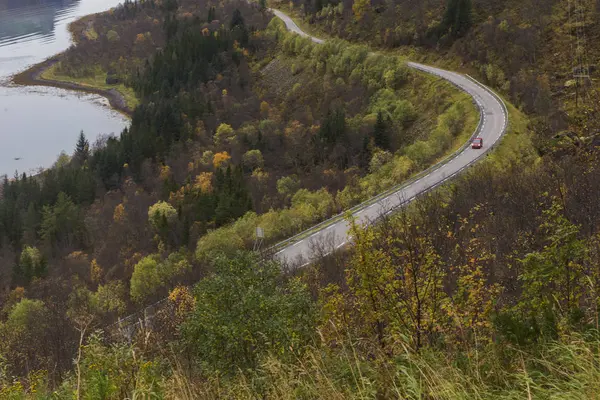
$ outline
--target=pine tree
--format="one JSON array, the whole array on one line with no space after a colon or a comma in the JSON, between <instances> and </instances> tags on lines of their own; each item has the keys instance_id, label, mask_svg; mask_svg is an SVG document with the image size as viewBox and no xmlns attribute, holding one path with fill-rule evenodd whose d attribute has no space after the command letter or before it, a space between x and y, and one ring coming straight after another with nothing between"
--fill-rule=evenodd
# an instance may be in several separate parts
<instances>
[{"instance_id":1,"label":"pine tree","mask_svg":"<svg viewBox=\"0 0 600 400\"><path fill-rule=\"evenodd\" d=\"M23 242L26 244L32 245L36 242L40 216L39 217L39 212L35 208L34 203L30 203L26 212L24 220L23 238Z\"/></svg>"},{"instance_id":2,"label":"pine tree","mask_svg":"<svg viewBox=\"0 0 600 400\"><path fill-rule=\"evenodd\" d=\"M230 26L232 29L237 26L244 27L245 25L244 19L239 9L235 9L233 13L231 21Z\"/></svg>"},{"instance_id":3,"label":"pine tree","mask_svg":"<svg viewBox=\"0 0 600 400\"><path fill-rule=\"evenodd\" d=\"M322 141L329 145L335 144L338 140L344 136L346 128L345 117L345 112L343 108L340 108L333 111L329 110L327 115L320 128L318 135Z\"/></svg>"},{"instance_id":4,"label":"pine tree","mask_svg":"<svg viewBox=\"0 0 600 400\"><path fill-rule=\"evenodd\" d=\"M83 129L80 133L76 146L75 152L73 158L75 162L82 166L89 157L90 152L89 149L89 143L85 136Z\"/></svg>"},{"instance_id":5,"label":"pine tree","mask_svg":"<svg viewBox=\"0 0 600 400\"><path fill-rule=\"evenodd\" d=\"M441 34L449 33L453 37L459 37L465 34L471 26L471 19L472 5L471 0L448 0L444 17L441 26Z\"/></svg>"}]
</instances>

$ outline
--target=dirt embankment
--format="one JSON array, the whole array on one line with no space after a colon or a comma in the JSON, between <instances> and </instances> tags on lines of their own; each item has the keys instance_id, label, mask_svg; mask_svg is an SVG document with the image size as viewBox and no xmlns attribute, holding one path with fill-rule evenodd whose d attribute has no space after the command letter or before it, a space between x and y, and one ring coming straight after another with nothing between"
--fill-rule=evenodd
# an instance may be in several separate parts
<instances>
[{"instance_id":1,"label":"dirt embankment","mask_svg":"<svg viewBox=\"0 0 600 400\"><path fill-rule=\"evenodd\" d=\"M128 105L123 95L115 89L102 89L81 85L76 83L42 78L42 74L50 67L60 61L62 53L48 59L41 63L37 64L22 72L14 76L12 80L16 84L30 86L47 86L70 90L96 94L100 95L108 99L111 107L131 118L133 111Z\"/></svg>"}]
</instances>

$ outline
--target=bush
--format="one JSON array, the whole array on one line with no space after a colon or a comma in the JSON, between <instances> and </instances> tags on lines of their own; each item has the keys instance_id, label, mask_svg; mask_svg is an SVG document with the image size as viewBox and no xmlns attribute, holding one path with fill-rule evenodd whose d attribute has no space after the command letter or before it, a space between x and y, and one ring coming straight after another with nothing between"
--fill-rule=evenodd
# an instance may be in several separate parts
<instances>
[{"instance_id":1,"label":"bush","mask_svg":"<svg viewBox=\"0 0 600 400\"><path fill-rule=\"evenodd\" d=\"M116 31L112 30L109 30L106 35L107 39L111 42L116 42L120 40L120 36L119 35Z\"/></svg>"},{"instance_id":2,"label":"bush","mask_svg":"<svg viewBox=\"0 0 600 400\"><path fill-rule=\"evenodd\" d=\"M264 160L262 154L260 150L254 149L255 150L250 150L245 153L242 158L242 163L243 161L244 166L251 170L254 170L258 168L262 168L264 164Z\"/></svg>"},{"instance_id":3,"label":"bush","mask_svg":"<svg viewBox=\"0 0 600 400\"><path fill-rule=\"evenodd\" d=\"M282 359L295 356L302 347L310 341L314 332L315 320L314 306L306 287L295 280L282 283L281 266L273 261L261 261L257 256L247 253L239 253L233 258L218 257L215 262L215 272L196 285L194 292L196 306L191 316L182 328L185 345L195 354L197 363L208 372L231 374L257 366L259 360L269 354L278 354Z\"/></svg>"},{"instance_id":4,"label":"bush","mask_svg":"<svg viewBox=\"0 0 600 400\"><path fill-rule=\"evenodd\" d=\"M380 170L383 166L391 161L393 157L392 154L386 151L381 150L376 152L372 157L369 165L369 169L371 173L375 173Z\"/></svg>"},{"instance_id":5,"label":"bush","mask_svg":"<svg viewBox=\"0 0 600 400\"><path fill-rule=\"evenodd\" d=\"M142 302L148 297L156 293L159 288L167 286L173 278L189 270L190 266L185 256L180 252L173 252L165 260L161 260L158 255L152 255L145 257L136 264L131 279L130 291L132 299L137 302Z\"/></svg>"},{"instance_id":6,"label":"bush","mask_svg":"<svg viewBox=\"0 0 600 400\"><path fill-rule=\"evenodd\" d=\"M286 176L279 179L276 184L278 193L281 195L286 196L290 195L298 190L300 186L300 183L296 175L289 175L291 176Z\"/></svg>"},{"instance_id":7,"label":"bush","mask_svg":"<svg viewBox=\"0 0 600 400\"><path fill-rule=\"evenodd\" d=\"M201 261L207 261L221 254L229 255L233 254L237 251L244 248L244 241L240 235L235 230L233 226L229 226L218 229L209 232L201 238L198 241L195 254L196 258Z\"/></svg>"},{"instance_id":8,"label":"bush","mask_svg":"<svg viewBox=\"0 0 600 400\"><path fill-rule=\"evenodd\" d=\"M306 189L299 189L292 198L292 208L299 208L305 205L309 205L313 207L316 213L316 217L324 218L331 214L334 208L333 196L324 188L314 192L312 192Z\"/></svg>"},{"instance_id":9,"label":"bush","mask_svg":"<svg viewBox=\"0 0 600 400\"><path fill-rule=\"evenodd\" d=\"M230 143L235 137L235 132L231 126L222 122L217 129L214 137L214 141L217 146L222 146Z\"/></svg>"},{"instance_id":10,"label":"bush","mask_svg":"<svg viewBox=\"0 0 600 400\"><path fill-rule=\"evenodd\" d=\"M171 223L175 220L177 216L177 212L173 206L168 203L163 201L159 201L150 207L148 211L148 215L150 224L158 231L160 231L164 229Z\"/></svg>"}]
</instances>

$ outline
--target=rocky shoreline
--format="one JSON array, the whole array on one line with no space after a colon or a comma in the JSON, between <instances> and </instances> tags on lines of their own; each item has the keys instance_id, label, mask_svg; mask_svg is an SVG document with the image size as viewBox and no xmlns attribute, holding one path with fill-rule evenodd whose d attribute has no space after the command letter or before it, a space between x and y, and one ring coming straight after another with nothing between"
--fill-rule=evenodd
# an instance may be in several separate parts
<instances>
[{"instance_id":1,"label":"rocky shoreline","mask_svg":"<svg viewBox=\"0 0 600 400\"><path fill-rule=\"evenodd\" d=\"M123 95L115 89L101 89L82 85L72 82L62 81L42 78L42 74L49 68L60 61L61 53L33 66L22 72L16 75L12 78L12 82L18 85L29 86L46 86L100 95L108 99L110 106L128 117L132 116L133 111L128 105Z\"/></svg>"}]
</instances>

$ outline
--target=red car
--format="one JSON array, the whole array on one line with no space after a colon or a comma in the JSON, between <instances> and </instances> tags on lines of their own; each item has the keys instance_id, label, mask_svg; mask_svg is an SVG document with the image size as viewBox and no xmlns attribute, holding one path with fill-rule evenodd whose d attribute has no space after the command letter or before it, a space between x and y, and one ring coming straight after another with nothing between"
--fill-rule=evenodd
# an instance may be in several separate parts
<instances>
[{"instance_id":1,"label":"red car","mask_svg":"<svg viewBox=\"0 0 600 400\"><path fill-rule=\"evenodd\" d=\"M481 149L483 146L483 139L479 137L478 137L473 140L471 145L472 149Z\"/></svg>"}]
</instances>

